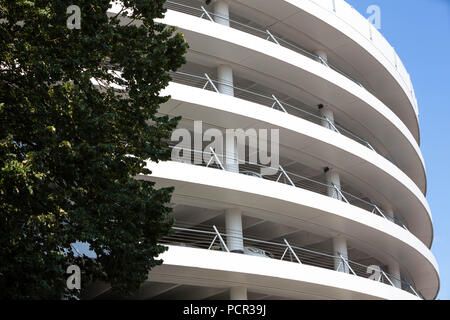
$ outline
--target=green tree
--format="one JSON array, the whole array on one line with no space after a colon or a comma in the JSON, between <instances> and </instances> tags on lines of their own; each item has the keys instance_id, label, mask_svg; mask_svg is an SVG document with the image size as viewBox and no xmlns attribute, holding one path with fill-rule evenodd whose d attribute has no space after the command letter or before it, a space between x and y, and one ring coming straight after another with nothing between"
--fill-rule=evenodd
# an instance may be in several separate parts
<instances>
[{"instance_id":1,"label":"green tree","mask_svg":"<svg viewBox=\"0 0 450 320\"><path fill-rule=\"evenodd\" d=\"M166 142L180 119L157 116L158 106L169 99L158 95L170 80L168 72L183 65L187 45L182 35L173 28L154 22L164 16L163 0L123 0L124 9L132 9L126 18L123 11L115 15L107 14L110 0L0 0L0 293L1 298L24 299L58 299L67 293L65 271L70 264L77 264L82 270L82 286L89 281L100 280L110 283L113 289L123 294L133 293L147 277L150 269L162 262L155 257L167 249L157 244L159 239L168 233L173 221L168 217L171 209L167 206L173 188L155 189L153 183L134 179L135 175L152 173L145 168L145 160L167 160L170 156ZM77 241L88 242L97 259L78 257L71 245ZM66 13L72 3L81 8L81 29L68 28L67 22L73 12Z\"/></svg>"}]
</instances>

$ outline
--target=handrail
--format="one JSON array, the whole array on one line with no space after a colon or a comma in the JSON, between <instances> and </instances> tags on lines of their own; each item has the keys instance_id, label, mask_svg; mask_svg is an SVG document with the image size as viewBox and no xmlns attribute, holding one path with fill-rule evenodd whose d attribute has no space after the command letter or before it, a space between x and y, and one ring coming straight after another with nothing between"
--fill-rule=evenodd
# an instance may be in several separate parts
<instances>
[{"instance_id":1,"label":"handrail","mask_svg":"<svg viewBox=\"0 0 450 320\"><path fill-rule=\"evenodd\" d=\"M261 104L273 108L277 106L284 112L307 120L319 124L323 121L329 121L326 117L320 116L308 111L303 107L295 106L279 99L273 93L271 96L262 94L257 92L235 86L228 83L215 80L205 73L204 76L179 71L175 72L169 72L173 82L190 85L207 90L210 84L214 92L220 93L215 85L216 84L233 88L235 92L234 97ZM359 143L382 156L393 164L396 165L391 159L381 153L376 149L365 139L357 135L348 129L335 122L332 125L337 128L335 131ZM296 112L300 112L302 116L295 114ZM309 109L314 108L310 106Z\"/></svg>"},{"instance_id":2,"label":"handrail","mask_svg":"<svg viewBox=\"0 0 450 320\"><path fill-rule=\"evenodd\" d=\"M245 28L247 32L251 31L250 33L264 39L285 47L319 62L346 77L368 91L359 81L353 78L338 68L329 63L324 61L320 56L274 35L267 29L264 30L256 28L252 26L244 24L235 20L207 11L204 7L198 8L172 1L169 0L165 3L172 9L181 12L196 16L200 14L199 18L204 18L206 11L208 14L208 21L212 17L216 16L222 19L227 20L231 23L230 27L237 29L241 28ZM370 149L375 150L370 143L354 134L350 131L344 128L342 128L347 136L351 136ZM394 161L388 157L384 156L387 160L396 165ZM335 124L336 127L341 129L339 125Z\"/></svg>"},{"instance_id":3,"label":"handrail","mask_svg":"<svg viewBox=\"0 0 450 320\"><path fill-rule=\"evenodd\" d=\"M228 233L220 232L216 226L198 226L195 229L189 226L183 226L183 223L177 223L172 229L174 233L163 238L160 242L166 245L186 246L203 249L212 250L228 251L223 239L237 238L243 241L244 248L251 247L256 248L260 250L259 256L269 258L286 261L285 259L287 252L290 256L290 262L309 265L336 271L342 270L339 265L336 269L335 261L343 261L347 267L348 273L351 275L367 278L395 287L394 283L399 284L398 288L424 299L423 295L405 278L406 280L401 279L384 271L380 266L378 266L379 276L376 278L371 278L374 265L368 266L351 260L341 255L332 254L313 250L290 244L286 239L283 239L283 243L247 237ZM213 246L217 239L221 239L221 246ZM203 228L204 230L198 229Z\"/></svg>"},{"instance_id":4,"label":"handrail","mask_svg":"<svg viewBox=\"0 0 450 320\"><path fill-rule=\"evenodd\" d=\"M287 48L319 62L346 77L369 92L360 82L327 61L327 63L318 55L296 45L279 37L274 35L267 29L263 30L237 21L208 11L204 7L198 8L172 1L169 0L165 2L173 10L196 16L197 13L201 13L200 18L204 18L206 12L208 13L209 20L214 22L211 16L215 16L230 22L230 27L235 29L246 28L247 32L269 41L273 42L279 45ZM351 136L367 147L375 151L372 145L368 142L354 134L350 131L344 128L342 128L345 132L346 136ZM382 156L395 165L398 166L393 160L384 155ZM336 128L340 128L340 125L335 124Z\"/></svg>"},{"instance_id":5,"label":"handrail","mask_svg":"<svg viewBox=\"0 0 450 320\"><path fill-rule=\"evenodd\" d=\"M239 164L239 173L248 175L248 172L254 172L256 177L280 183L284 183L279 177L286 176L286 184L314 192L324 195L329 196L329 190L335 188L334 184L329 184L324 181L320 181L299 175L285 170L280 166L276 168L251 162L237 158L238 159L229 157L225 154L219 154L206 151L195 150L171 145L172 153L172 160L177 161L186 162L186 159L178 159L173 150L183 151L183 154L188 153L192 164L224 170L228 169L221 164L227 162L223 160L231 159ZM338 189L341 194L340 200L356 206L373 214L377 215L402 227L408 230L402 220L397 218L393 219L379 208L373 201L367 201L342 189ZM271 170L266 172L274 172L270 175L261 174L263 168ZM221 158L218 164L216 158ZM210 159L206 163L206 159ZM215 159L214 163L211 159Z\"/></svg>"},{"instance_id":6,"label":"handrail","mask_svg":"<svg viewBox=\"0 0 450 320\"><path fill-rule=\"evenodd\" d=\"M231 27L235 29L243 28L248 29L245 31L252 31L252 34L260 37L266 40L272 40L271 42L297 52L312 59L320 62L324 65L334 70L360 86L363 88L365 87L357 80L347 74L343 71L328 62L326 62L318 55L309 51L282 38L273 34L269 29L260 29L243 23L215 13L208 11L203 7L198 8L168 0L166 3L170 9L196 16L199 14L199 17L203 19L206 16L212 22L211 17L216 17L229 22Z\"/></svg>"}]
</instances>

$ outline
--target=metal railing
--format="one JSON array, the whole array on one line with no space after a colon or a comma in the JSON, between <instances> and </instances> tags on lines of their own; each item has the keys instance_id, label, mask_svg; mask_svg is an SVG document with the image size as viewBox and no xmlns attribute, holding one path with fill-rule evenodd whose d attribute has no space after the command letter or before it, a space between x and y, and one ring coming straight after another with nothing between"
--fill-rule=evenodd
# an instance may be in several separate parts
<instances>
[{"instance_id":1,"label":"metal railing","mask_svg":"<svg viewBox=\"0 0 450 320\"><path fill-rule=\"evenodd\" d=\"M285 47L312 59L319 62L346 77L368 91L360 82L344 72L329 62L324 60L318 55L307 50L280 37L275 35L270 31L261 27L256 27L231 19L228 17L224 17L208 11L202 6L199 8L169 0L165 2L165 8L199 17L214 22L214 17L229 21L228 22L230 27L256 36L275 43L281 46ZM380 154L369 142L353 133L349 130L336 123L336 128L342 131L341 133L364 145ZM390 162L397 166L396 162L387 156L383 155Z\"/></svg>"},{"instance_id":2,"label":"metal railing","mask_svg":"<svg viewBox=\"0 0 450 320\"><path fill-rule=\"evenodd\" d=\"M278 166L277 168L256 163L222 154L217 154L212 148L208 151L202 151L171 145L172 153L172 160L197 165L244 174L271 181L286 184L338 199L347 203L358 207L379 216L400 226L408 230L404 222L397 218L393 218L387 213L381 210L379 206L373 201L367 201L357 196L323 180L319 181L317 177L313 178L306 177L284 170L282 166ZM233 163L228 169L226 162ZM269 172L272 174L262 174L262 172ZM173 141L169 143L175 144Z\"/></svg>"},{"instance_id":3,"label":"metal railing","mask_svg":"<svg viewBox=\"0 0 450 320\"><path fill-rule=\"evenodd\" d=\"M366 265L350 260L339 253L335 254L316 251L291 244L284 237L282 242L267 241L260 239L244 237L240 237L235 234L227 234L221 231L215 226L205 226L199 225L194 229L188 225L178 224L172 228L171 235L165 237L159 242L162 244L222 251L230 252L225 239L233 238L243 242L244 250L244 254L249 254L271 259L275 259L313 266L346 273L356 276L366 278L399 288L424 299L423 295L406 279L400 279L384 271L381 266L375 265Z\"/></svg>"},{"instance_id":4,"label":"metal railing","mask_svg":"<svg viewBox=\"0 0 450 320\"><path fill-rule=\"evenodd\" d=\"M208 74L198 75L178 71L176 72L169 72L173 82L174 82L220 93L217 88L219 85L228 87L233 89L235 98L237 98L252 102L290 114L320 125L323 125L324 121L329 121L328 119L312 112L313 107L298 103L294 105L280 99L274 94L269 95L266 93L257 92L235 86L228 83L219 81L211 78ZM347 137L359 143L380 155L395 165L394 161L380 152L375 148L365 139L359 136L343 126L335 122L329 125L330 129Z\"/></svg>"},{"instance_id":5,"label":"metal railing","mask_svg":"<svg viewBox=\"0 0 450 320\"><path fill-rule=\"evenodd\" d=\"M178 2L168 0L165 4L165 8L184 13L215 22L215 18L219 18L221 20L226 20L231 28L239 30L259 37L294 51L319 62L342 75L372 94L374 94L361 84L362 83L328 61L323 60L320 56L298 45L286 40L281 37L276 35L268 29L251 21L245 23L207 11L203 6L196 7ZM415 110L417 111L417 101L414 95L414 92L411 87L411 83L407 84L403 76L401 76L402 80L410 90L408 94L413 104ZM249 23L255 24L250 26ZM396 55L395 50L394 53Z\"/></svg>"},{"instance_id":6,"label":"metal railing","mask_svg":"<svg viewBox=\"0 0 450 320\"><path fill-rule=\"evenodd\" d=\"M224 17L208 11L202 6L199 8L194 7L184 4L172 1L166 1L165 6L166 8L195 16L215 22L213 18L215 17L227 20L232 28L251 34L285 47L321 63L332 69L356 83L363 88L367 90L361 83L327 61L323 60L320 56L288 41L278 36L276 36L267 29L263 29L251 26L226 17ZM347 136L373 150L380 154L368 141L358 136L349 130L338 124L335 124L336 129L340 131L343 135ZM397 165L392 159L384 155L382 156L395 165Z\"/></svg>"},{"instance_id":7,"label":"metal railing","mask_svg":"<svg viewBox=\"0 0 450 320\"><path fill-rule=\"evenodd\" d=\"M339 73L360 86L364 88L360 82L347 74L343 71L321 58L320 56L286 40L281 37L276 35L266 28L259 26L252 26L227 17L222 16L206 10L203 6L195 7L177 2L173 1L165 1L165 8L191 15L214 22L215 22L215 19L226 20L231 28L239 30L253 35L269 41L281 46L289 49L321 63Z\"/></svg>"}]
</instances>

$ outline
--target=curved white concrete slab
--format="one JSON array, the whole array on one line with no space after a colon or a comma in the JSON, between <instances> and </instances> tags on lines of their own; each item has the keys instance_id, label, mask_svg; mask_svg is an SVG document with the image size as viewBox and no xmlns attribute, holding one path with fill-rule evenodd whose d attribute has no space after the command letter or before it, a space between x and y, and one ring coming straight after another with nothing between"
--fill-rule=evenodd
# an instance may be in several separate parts
<instances>
[{"instance_id":1,"label":"curved white concrete slab","mask_svg":"<svg viewBox=\"0 0 450 320\"><path fill-rule=\"evenodd\" d=\"M426 175L424 161L419 147L411 133L405 125L388 107L366 90L344 76L313 60L295 52L259 38L231 28L175 11L168 10L162 22L178 26L193 49L200 51L204 54L210 55L241 67L253 70L263 70L267 75L266 79L272 79L269 85L280 90L290 90L289 94L295 97L295 90L305 91L314 96L321 97L321 100L338 108L349 118L363 126L385 145L388 150L398 149L410 153L413 149L416 155L401 165L406 165L412 161L417 161L422 168L415 173L420 177L416 182L423 193L426 194ZM274 77L280 80L274 82Z\"/></svg>"},{"instance_id":2,"label":"curved white concrete slab","mask_svg":"<svg viewBox=\"0 0 450 320\"><path fill-rule=\"evenodd\" d=\"M313 266L259 257L201 249L169 246L169 250L159 256L164 261L162 265L154 268L149 274L149 280L153 281L174 283L191 285L229 288L236 286L246 286L248 290L271 295L279 295L295 299L365 299L418 300L418 297L403 290L378 282L360 277Z\"/></svg>"},{"instance_id":3,"label":"curved white concrete slab","mask_svg":"<svg viewBox=\"0 0 450 320\"><path fill-rule=\"evenodd\" d=\"M159 108L161 113L173 115L180 115L185 119L199 120L221 127L225 127L231 123L237 128L276 128L280 130L280 143L299 153L307 153L317 159L323 160L332 167L340 169L342 176L351 181L355 181L356 186L362 191L366 185L366 195L375 199L382 199L391 204L395 204L403 212L411 231L427 245L431 246L433 235L433 229L430 208L423 194L412 180L398 168L379 154L344 136L303 119L260 105L230 96L175 83L171 83L161 94L166 95L171 95L171 100ZM401 155L407 161L411 154Z\"/></svg>"},{"instance_id":4,"label":"curved white concrete slab","mask_svg":"<svg viewBox=\"0 0 450 320\"><path fill-rule=\"evenodd\" d=\"M424 295L428 299L432 299L436 296L439 289L439 273L436 261L432 253L421 241L408 231L385 219L364 210L341 201L306 190L275 182L258 178L216 169L169 161L157 163L148 162L148 167L153 173L149 176L139 176L138 178L157 182L158 187L175 186L173 200L177 203L185 203L191 205L207 206L240 207L247 212L261 218L286 225L301 227L306 224L310 226L319 226L327 228L332 236L332 232L343 234L349 239L354 239L362 249L382 261L397 259L407 270L415 282L416 286Z\"/></svg>"}]
</instances>

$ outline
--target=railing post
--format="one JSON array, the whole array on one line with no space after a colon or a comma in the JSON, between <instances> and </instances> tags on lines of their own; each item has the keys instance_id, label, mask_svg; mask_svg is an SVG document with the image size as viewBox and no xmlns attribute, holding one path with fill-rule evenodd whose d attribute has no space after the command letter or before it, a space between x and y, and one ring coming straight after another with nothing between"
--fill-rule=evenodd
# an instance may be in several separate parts
<instances>
[{"instance_id":1,"label":"railing post","mask_svg":"<svg viewBox=\"0 0 450 320\"><path fill-rule=\"evenodd\" d=\"M277 40L271 33L270 31L266 29L266 31L270 38L278 45L280 45L280 44Z\"/></svg>"},{"instance_id":2,"label":"railing post","mask_svg":"<svg viewBox=\"0 0 450 320\"><path fill-rule=\"evenodd\" d=\"M348 267L347 268L351 271L353 275L357 275L356 274L349 264L346 258L343 257L341 253L339 253L339 255L342 260L344 265Z\"/></svg>"},{"instance_id":3,"label":"railing post","mask_svg":"<svg viewBox=\"0 0 450 320\"><path fill-rule=\"evenodd\" d=\"M295 185L291 179L287 174L286 172L281 165L279 165L279 169L282 171L282 175L283 173L286 178L287 178L291 185L295 187ZM279 179L280 178L278 178L277 183Z\"/></svg>"},{"instance_id":4,"label":"railing post","mask_svg":"<svg viewBox=\"0 0 450 320\"><path fill-rule=\"evenodd\" d=\"M372 203L372 205L377 212L384 218L387 219L387 218L379 208L378 206Z\"/></svg>"},{"instance_id":5,"label":"railing post","mask_svg":"<svg viewBox=\"0 0 450 320\"><path fill-rule=\"evenodd\" d=\"M227 246L219 232L215 225L213 225L214 231L216 232L218 239L219 237L220 242L224 249L228 252L230 252Z\"/></svg>"},{"instance_id":6,"label":"railing post","mask_svg":"<svg viewBox=\"0 0 450 320\"><path fill-rule=\"evenodd\" d=\"M318 58L322 64L328 67L329 67L328 62L327 64L327 60L326 62L322 57L318 56Z\"/></svg>"},{"instance_id":7,"label":"railing post","mask_svg":"<svg viewBox=\"0 0 450 320\"><path fill-rule=\"evenodd\" d=\"M226 170L225 169L219 159L217 155L212 148L213 147L210 147L210 151L212 154L211 158L207 164L206 166L207 168L210 164L213 158L215 159L219 166L222 170Z\"/></svg>"},{"instance_id":8,"label":"railing post","mask_svg":"<svg viewBox=\"0 0 450 320\"><path fill-rule=\"evenodd\" d=\"M216 86L215 86L213 82L210 78L206 72L205 74L204 74L207 79L207 82L209 82L213 89L218 93L219 93L219 91ZM206 86L205 84L205 86L204 89Z\"/></svg>"},{"instance_id":9,"label":"railing post","mask_svg":"<svg viewBox=\"0 0 450 320\"><path fill-rule=\"evenodd\" d=\"M283 111L286 113L288 113L281 103L280 102L276 97L276 96L272 94L273 99L274 99L276 104L278 104L278 105L282 110Z\"/></svg>"},{"instance_id":10,"label":"railing post","mask_svg":"<svg viewBox=\"0 0 450 320\"><path fill-rule=\"evenodd\" d=\"M209 247L208 246L208 250L210 250L214 244L217 238L217 236L216 234L212 241Z\"/></svg>"},{"instance_id":11,"label":"railing post","mask_svg":"<svg viewBox=\"0 0 450 320\"><path fill-rule=\"evenodd\" d=\"M342 200L343 199L346 203L350 203L349 202L346 197L345 197L340 189L341 188L338 188L333 182L332 185L334 189L335 189L340 196Z\"/></svg>"},{"instance_id":12,"label":"railing post","mask_svg":"<svg viewBox=\"0 0 450 320\"><path fill-rule=\"evenodd\" d=\"M324 116L324 118L330 126L334 131L340 134L340 132L335 125L328 117Z\"/></svg>"},{"instance_id":13,"label":"railing post","mask_svg":"<svg viewBox=\"0 0 450 320\"><path fill-rule=\"evenodd\" d=\"M316 50L314 53L319 60L322 64L328 67L331 67L328 64L328 60L327 53L325 51L321 50Z\"/></svg>"},{"instance_id":14,"label":"railing post","mask_svg":"<svg viewBox=\"0 0 450 320\"><path fill-rule=\"evenodd\" d=\"M208 17L210 21L214 22L214 20L210 15L206 9L202 6L201 7L202 11L204 12L201 17L203 17L203 14L207 16Z\"/></svg>"},{"instance_id":15,"label":"railing post","mask_svg":"<svg viewBox=\"0 0 450 320\"><path fill-rule=\"evenodd\" d=\"M409 287L413 292L416 296L422 299L422 297L420 296L409 282L407 282L407 283Z\"/></svg>"},{"instance_id":16,"label":"railing post","mask_svg":"<svg viewBox=\"0 0 450 320\"><path fill-rule=\"evenodd\" d=\"M294 251L288 242L284 237L283 239L287 247L293 255L299 264L302 264L296 253Z\"/></svg>"},{"instance_id":17,"label":"railing post","mask_svg":"<svg viewBox=\"0 0 450 320\"><path fill-rule=\"evenodd\" d=\"M285 259L284 258L284 257L289 249L287 246L283 253L280 259L281 260Z\"/></svg>"},{"instance_id":18,"label":"railing post","mask_svg":"<svg viewBox=\"0 0 450 320\"><path fill-rule=\"evenodd\" d=\"M372 151L377 152L368 141L364 140L365 143Z\"/></svg>"},{"instance_id":19,"label":"railing post","mask_svg":"<svg viewBox=\"0 0 450 320\"><path fill-rule=\"evenodd\" d=\"M380 268L380 270L381 272L391 285L391 286L395 287L394 283L393 283L383 270Z\"/></svg>"}]
</instances>

